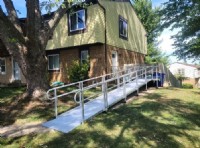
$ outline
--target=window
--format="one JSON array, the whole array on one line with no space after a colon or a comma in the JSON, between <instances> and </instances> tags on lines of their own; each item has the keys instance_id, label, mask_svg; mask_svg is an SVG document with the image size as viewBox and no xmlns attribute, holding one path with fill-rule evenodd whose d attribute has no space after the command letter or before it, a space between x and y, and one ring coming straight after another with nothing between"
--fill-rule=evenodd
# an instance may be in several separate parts
<instances>
[{"instance_id":1,"label":"window","mask_svg":"<svg viewBox=\"0 0 200 148\"><path fill-rule=\"evenodd\" d=\"M80 10L69 15L69 19L70 31L71 32L85 29L85 10L83 9L84 10Z\"/></svg>"},{"instance_id":2,"label":"window","mask_svg":"<svg viewBox=\"0 0 200 148\"><path fill-rule=\"evenodd\" d=\"M88 50L82 50L81 53L81 63L85 63L88 59L89 57Z\"/></svg>"},{"instance_id":3,"label":"window","mask_svg":"<svg viewBox=\"0 0 200 148\"><path fill-rule=\"evenodd\" d=\"M179 68L181 69L178 69L178 74L182 76L185 76L185 70L183 68Z\"/></svg>"},{"instance_id":4,"label":"window","mask_svg":"<svg viewBox=\"0 0 200 148\"><path fill-rule=\"evenodd\" d=\"M123 39L128 39L128 27L127 20L126 20L120 16L119 19L119 37Z\"/></svg>"},{"instance_id":5,"label":"window","mask_svg":"<svg viewBox=\"0 0 200 148\"><path fill-rule=\"evenodd\" d=\"M53 55L48 55L48 69L51 70L59 70L60 69L59 60L59 55L57 54Z\"/></svg>"},{"instance_id":6,"label":"window","mask_svg":"<svg viewBox=\"0 0 200 148\"><path fill-rule=\"evenodd\" d=\"M5 59L1 58L0 61L0 74L5 74L6 70L6 64Z\"/></svg>"}]
</instances>

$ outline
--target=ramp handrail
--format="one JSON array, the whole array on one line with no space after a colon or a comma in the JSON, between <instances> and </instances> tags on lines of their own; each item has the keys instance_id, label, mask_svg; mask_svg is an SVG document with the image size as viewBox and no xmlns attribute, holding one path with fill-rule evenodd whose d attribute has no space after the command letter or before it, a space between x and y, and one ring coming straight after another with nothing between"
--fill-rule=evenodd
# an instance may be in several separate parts
<instances>
[{"instance_id":1,"label":"ramp handrail","mask_svg":"<svg viewBox=\"0 0 200 148\"><path fill-rule=\"evenodd\" d=\"M84 101L87 100L91 99L91 98L100 94L103 94L104 100L105 110L109 109L108 108L108 102L107 97L108 91L118 87L123 87L123 94L125 101L127 96L126 89L126 83L130 83L130 82L135 80L136 82L137 87L138 85L138 79L141 78L145 79L146 83L146 90L147 88L147 82L148 76L147 74L152 77L150 79L154 80L154 74L156 71L156 81L158 78L157 74L158 70L158 66L134 66L134 67L107 74L106 74L102 76L91 78L86 80L68 84L66 85L61 86L52 88L47 91L47 98L50 100L54 100L55 102L55 116L57 117L58 114L57 109L58 98L72 94L74 94L74 101L78 104L79 104L82 110L82 122L84 122ZM95 88L101 86L101 92L97 93L86 98L84 98L84 92L91 89ZM59 94L58 95L58 90L62 89L66 89L72 86L76 86L73 90ZM90 84L86 86L84 86L84 82L94 81L96 82L91 82L94 84ZM113 86L109 88L109 83L111 83L112 82L116 82ZM137 89L137 94L139 91L139 89ZM156 84L157 84L158 87L158 81ZM78 96L79 100L77 98Z\"/></svg>"}]
</instances>

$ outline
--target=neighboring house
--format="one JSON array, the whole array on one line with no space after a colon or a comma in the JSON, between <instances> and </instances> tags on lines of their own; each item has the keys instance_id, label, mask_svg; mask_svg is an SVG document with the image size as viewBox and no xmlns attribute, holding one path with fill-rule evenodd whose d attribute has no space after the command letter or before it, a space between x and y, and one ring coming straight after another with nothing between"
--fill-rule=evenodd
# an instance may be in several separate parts
<instances>
[{"instance_id":1,"label":"neighboring house","mask_svg":"<svg viewBox=\"0 0 200 148\"><path fill-rule=\"evenodd\" d=\"M183 81L183 83L189 83L191 84L195 87L200 87L200 66L193 65L189 64L176 62L176 63L171 64L169 68L172 73L172 74L176 75L180 75L187 78L186 79L186 80Z\"/></svg>"},{"instance_id":2,"label":"neighboring house","mask_svg":"<svg viewBox=\"0 0 200 148\"><path fill-rule=\"evenodd\" d=\"M2 43L0 39L0 84L6 84L11 83L16 81L20 81L21 83L25 83L25 79L21 72L21 71L17 63L9 54L5 49L5 47Z\"/></svg>"},{"instance_id":3,"label":"neighboring house","mask_svg":"<svg viewBox=\"0 0 200 148\"><path fill-rule=\"evenodd\" d=\"M128 64L135 64L135 65L144 63L144 58L147 53L147 41L146 32L142 24L138 18L129 0L115 0L117 1L102 0L97 1L92 0L93 4L85 8L74 6L73 11L68 11L64 17L61 20L54 32L51 39L50 39L46 48L46 52L48 59L48 69L50 81L59 81L68 82L68 78L67 71L71 65L73 60L80 60L81 63L89 57L90 68L89 75L91 77L97 76L112 72L118 67L122 67ZM13 73L15 73L15 67L14 60L8 56L6 63L13 63L12 68ZM2 75L0 73L0 84ZM14 77L14 74L11 75ZM5 68L8 69L9 67Z\"/></svg>"}]
</instances>

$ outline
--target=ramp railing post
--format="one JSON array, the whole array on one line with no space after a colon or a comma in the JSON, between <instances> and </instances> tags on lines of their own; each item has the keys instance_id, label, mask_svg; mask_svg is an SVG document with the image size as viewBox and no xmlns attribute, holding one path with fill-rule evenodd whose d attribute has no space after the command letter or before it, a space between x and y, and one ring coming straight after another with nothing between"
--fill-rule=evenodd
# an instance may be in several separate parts
<instances>
[{"instance_id":1,"label":"ramp railing post","mask_svg":"<svg viewBox=\"0 0 200 148\"><path fill-rule=\"evenodd\" d=\"M119 76L119 72L118 70L117 77L117 86L119 89L120 85L120 81Z\"/></svg>"},{"instance_id":2,"label":"ramp railing post","mask_svg":"<svg viewBox=\"0 0 200 148\"><path fill-rule=\"evenodd\" d=\"M158 88L158 69L156 65L156 88Z\"/></svg>"},{"instance_id":3,"label":"ramp railing post","mask_svg":"<svg viewBox=\"0 0 200 148\"><path fill-rule=\"evenodd\" d=\"M107 93L107 82L105 80L105 76L103 76L102 79L102 89L104 100L104 106L106 112L108 110L108 106Z\"/></svg>"},{"instance_id":4,"label":"ramp railing post","mask_svg":"<svg viewBox=\"0 0 200 148\"><path fill-rule=\"evenodd\" d=\"M56 119L58 114L57 108L58 100L57 95L57 91L58 90L54 89L54 93L55 101L55 113Z\"/></svg>"},{"instance_id":5,"label":"ramp railing post","mask_svg":"<svg viewBox=\"0 0 200 148\"><path fill-rule=\"evenodd\" d=\"M82 122L83 124L85 119L84 114L84 102L83 89L83 82L82 81L80 82L79 83L80 94L79 97L80 103L82 118Z\"/></svg>"},{"instance_id":6,"label":"ramp railing post","mask_svg":"<svg viewBox=\"0 0 200 148\"><path fill-rule=\"evenodd\" d=\"M136 83L137 95L139 95L139 91L138 80L138 71L136 71Z\"/></svg>"},{"instance_id":7,"label":"ramp railing post","mask_svg":"<svg viewBox=\"0 0 200 148\"><path fill-rule=\"evenodd\" d=\"M148 88L147 87L147 67L145 65L145 78L146 88L146 92Z\"/></svg>"},{"instance_id":8,"label":"ramp railing post","mask_svg":"<svg viewBox=\"0 0 200 148\"><path fill-rule=\"evenodd\" d=\"M123 77L123 96L126 103L127 96L126 93L126 85L125 74Z\"/></svg>"}]
</instances>

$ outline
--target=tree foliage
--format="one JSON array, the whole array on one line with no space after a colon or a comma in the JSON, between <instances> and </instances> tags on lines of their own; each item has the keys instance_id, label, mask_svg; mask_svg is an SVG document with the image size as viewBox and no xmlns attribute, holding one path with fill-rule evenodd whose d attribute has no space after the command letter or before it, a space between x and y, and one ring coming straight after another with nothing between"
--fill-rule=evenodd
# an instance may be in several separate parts
<instances>
[{"instance_id":1,"label":"tree foliage","mask_svg":"<svg viewBox=\"0 0 200 148\"><path fill-rule=\"evenodd\" d=\"M148 44L148 48L147 55L145 58L145 62L148 64L162 63L166 65L170 64L169 63L169 57L164 53L160 51L162 50L158 50L160 49L153 43L152 44Z\"/></svg>"},{"instance_id":2,"label":"tree foliage","mask_svg":"<svg viewBox=\"0 0 200 148\"><path fill-rule=\"evenodd\" d=\"M162 23L162 28L172 27L170 28L172 29L179 28L180 30L177 34L172 37L175 39L174 48L175 46L176 50L174 53L176 55L181 59L190 58L196 58L200 59L200 1L198 0L169 0L168 2L164 3L164 7L161 12L162 16L163 15L162 19L163 25Z\"/></svg>"},{"instance_id":3,"label":"tree foliage","mask_svg":"<svg viewBox=\"0 0 200 148\"><path fill-rule=\"evenodd\" d=\"M160 50L158 47L157 38L160 34L163 31L160 29L161 21L160 9L159 7L155 8L152 7L152 1L150 0L136 0L134 1L133 2L133 6L137 14L145 28L147 33L147 37L148 47L147 55L145 59L145 62L149 64L157 63L161 63L168 64L169 61L167 56L162 52Z\"/></svg>"},{"instance_id":4,"label":"tree foliage","mask_svg":"<svg viewBox=\"0 0 200 148\"><path fill-rule=\"evenodd\" d=\"M147 37L147 42L150 43L154 42L155 40L159 35L161 31L161 30L158 29L160 25L160 16L159 12L160 8L154 8L153 9L151 0L135 0L133 4L133 6L137 14L145 28L146 29L148 38Z\"/></svg>"}]
</instances>

